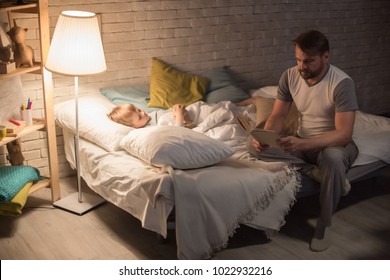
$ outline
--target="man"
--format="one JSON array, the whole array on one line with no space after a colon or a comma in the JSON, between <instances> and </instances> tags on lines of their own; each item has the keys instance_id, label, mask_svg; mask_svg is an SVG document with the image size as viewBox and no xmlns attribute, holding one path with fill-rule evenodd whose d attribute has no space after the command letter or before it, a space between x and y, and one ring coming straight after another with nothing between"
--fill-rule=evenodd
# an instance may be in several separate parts
<instances>
[{"instance_id":1,"label":"man","mask_svg":"<svg viewBox=\"0 0 390 280\"><path fill-rule=\"evenodd\" d=\"M261 146L254 138L250 142L249 149L252 154L265 161L283 160L297 166L301 172L310 176L320 183L320 204L321 210L317 222L314 235L310 243L310 249L314 251L324 251L330 246L330 234L329 230L332 220L332 216L336 209L341 195L346 195L351 187L346 179L346 173L358 155L358 150L352 139L355 112L358 108L355 92L354 83L350 77L342 71L329 63L329 43L327 39L321 32L313 30L301 34L294 40L297 65L285 71L280 79L277 97L272 112L263 129L282 131L286 117L294 100L299 112L299 124L297 136L289 136L281 138L278 143L281 149L272 148Z\"/></svg>"}]
</instances>

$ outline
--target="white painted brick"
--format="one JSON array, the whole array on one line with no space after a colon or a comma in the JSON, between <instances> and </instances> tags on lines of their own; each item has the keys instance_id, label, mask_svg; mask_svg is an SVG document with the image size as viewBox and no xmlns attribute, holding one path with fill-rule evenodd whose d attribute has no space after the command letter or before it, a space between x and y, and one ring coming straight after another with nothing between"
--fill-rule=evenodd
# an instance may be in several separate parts
<instances>
[{"instance_id":1,"label":"white painted brick","mask_svg":"<svg viewBox=\"0 0 390 280\"><path fill-rule=\"evenodd\" d=\"M134 2L132 6L134 11L145 11L158 10L162 10L162 2L164 1L146 1L144 2ZM177 1L180 2L182 1Z\"/></svg>"},{"instance_id":2,"label":"white painted brick","mask_svg":"<svg viewBox=\"0 0 390 280\"><path fill-rule=\"evenodd\" d=\"M136 25L136 23L132 22L126 22L120 23L122 22L118 22L114 23L111 23L103 24L102 28L102 32L105 33L111 32L115 31L115 33L118 32L126 33L129 32L136 30L137 30Z\"/></svg>"},{"instance_id":3,"label":"white painted brick","mask_svg":"<svg viewBox=\"0 0 390 280\"><path fill-rule=\"evenodd\" d=\"M191 9L196 8L202 8L202 9L210 7L215 7L217 6L217 2L214 0L194 0L190 1L190 7Z\"/></svg>"},{"instance_id":4,"label":"white painted brick","mask_svg":"<svg viewBox=\"0 0 390 280\"><path fill-rule=\"evenodd\" d=\"M166 47L175 47L186 46L188 47L189 42L189 38L173 38L171 39L167 39L161 40L161 47L165 48Z\"/></svg>"},{"instance_id":5,"label":"white painted brick","mask_svg":"<svg viewBox=\"0 0 390 280\"><path fill-rule=\"evenodd\" d=\"M24 145L23 151L27 151L36 149L47 148L47 144L45 140L43 139L38 139L34 141L26 141L23 143Z\"/></svg>"},{"instance_id":6,"label":"white painted brick","mask_svg":"<svg viewBox=\"0 0 390 280\"><path fill-rule=\"evenodd\" d=\"M200 27L205 26L207 27L214 26L218 25L218 18L216 17L211 17L209 18L205 18L191 19L191 26L194 27Z\"/></svg>"},{"instance_id":7,"label":"white painted brick","mask_svg":"<svg viewBox=\"0 0 390 280\"><path fill-rule=\"evenodd\" d=\"M187 0L181 0L179 1L162 1L162 9L165 10L185 10L190 8L191 6L191 1Z\"/></svg>"},{"instance_id":8,"label":"white painted brick","mask_svg":"<svg viewBox=\"0 0 390 280\"><path fill-rule=\"evenodd\" d=\"M241 24L242 20L242 18L241 16L229 15L221 15L223 16L218 16L218 24Z\"/></svg>"},{"instance_id":9,"label":"white painted brick","mask_svg":"<svg viewBox=\"0 0 390 280\"><path fill-rule=\"evenodd\" d=\"M186 9L182 10L176 10L176 18L182 18L191 19L202 18L203 16L203 9Z\"/></svg>"},{"instance_id":10,"label":"white painted brick","mask_svg":"<svg viewBox=\"0 0 390 280\"><path fill-rule=\"evenodd\" d=\"M39 150L29 150L31 151L27 151L23 152L23 157L24 155L25 160L30 161L30 160L41 159L41 151Z\"/></svg>"},{"instance_id":11,"label":"white painted brick","mask_svg":"<svg viewBox=\"0 0 390 280\"><path fill-rule=\"evenodd\" d=\"M131 2L117 3L108 3L106 4L101 1L100 5L93 5L91 9L88 9L96 13L103 13L101 14L108 13L119 13L133 10L133 6Z\"/></svg>"},{"instance_id":12,"label":"white painted brick","mask_svg":"<svg viewBox=\"0 0 390 280\"><path fill-rule=\"evenodd\" d=\"M238 7L234 7L230 8L229 13L229 14L234 15L245 15L252 14L254 13L254 9L253 6L248 6L250 7L245 6L242 6Z\"/></svg>"},{"instance_id":13,"label":"white painted brick","mask_svg":"<svg viewBox=\"0 0 390 280\"><path fill-rule=\"evenodd\" d=\"M49 177L50 171L49 173L49 168L46 166L41 166L43 167L37 166L33 166L36 167L39 171L41 176L45 177ZM32 195L34 195L33 193Z\"/></svg>"},{"instance_id":14,"label":"white painted brick","mask_svg":"<svg viewBox=\"0 0 390 280\"><path fill-rule=\"evenodd\" d=\"M150 11L139 13L139 17L135 19L139 21L144 20L153 20L153 21L157 20L161 20L176 19L180 17L177 17L177 10L163 10L161 11Z\"/></svg>"},{"instance_id":15,"label":"white painted brick","mask_svg":"<svg viewBox=\"0 0 390 280\"><path fill-rule=\"evenodd\" d=\"M46 168L48 165L47 159L40 158L38 159L26 160L25 163L25 165L29 165L33 166L37 168ZM45 173L46 174L47 174L46 170Z\"/></svg>"},{"instance_id":16,"label":"white painted brick","mask_svg":"<svg viewBox=\"0 0 390 280\"><path fill-rule=\"evenodd\" d=\"M219 7L215 8L206 8L202 9L202 13L204 17L208 18L209 17L213 17L229 15L229 7Z\"/></svg>"},{"instance_id":17,"label":"white painted brick","mask_svg":"<svg viewBox=\"0 0 390 280\"><path fill-rule=\"evenodd\" d=\"M197 45L201 45L209 43L214 43L217 41L215 35L202 35L200 36L195 36L187 38L189 43L189 46Z\"/></svg>"},{"instance_id":18,"label":"white painted brick","mask_svg":"<svg viewBox=\"0 0 390 280\"><path fill-rule=\"evenodd\" d=\"M175 29L162 29L160 30L146 30L144 34L145 34L145 40L151 39L162 38L167 38L176 37L175 34Z\"/></svg>"},{"instance_id":19,"label":"white painted brick","mask_svg":"<svg viewBox=\"0 0 390 280\"><path fill-rule=\"evenodd\" d=\"M191 20L189 19L168 19L170 20L165 20L162 22L163 24L163 28L169 28L167 29L176 28L184 28L191 27ZM159 21L159 25L161 28L161 21L160 23Z\"/></svg>"}]
</instances>

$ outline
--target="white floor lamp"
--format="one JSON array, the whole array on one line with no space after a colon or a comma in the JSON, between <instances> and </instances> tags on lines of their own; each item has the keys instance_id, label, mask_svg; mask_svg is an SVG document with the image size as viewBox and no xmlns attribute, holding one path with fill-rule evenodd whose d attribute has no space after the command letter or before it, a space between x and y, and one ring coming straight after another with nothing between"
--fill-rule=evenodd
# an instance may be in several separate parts
<instances>
[{"instance_id":1,"label":"white floor lamp","mask_svg":"<svg viewBox=\"0 0 390 280\"><path fill-rule=\"evenodd\" d=\"M75 154L78 192L62 199L54 203L54 206L71 212L77 214L81 215L103 203L104 201L101 197L85 193L83 194L81 190L80 160L79 139L78 100L78 77L91 75L101 73L106 70L106 65L97 17L95 13L80 11L63 11L59 17L53 36L46 63L45 68L51 72L74 77L75 113L76 121L75 128Z\"/></svg>"}]
</instances>

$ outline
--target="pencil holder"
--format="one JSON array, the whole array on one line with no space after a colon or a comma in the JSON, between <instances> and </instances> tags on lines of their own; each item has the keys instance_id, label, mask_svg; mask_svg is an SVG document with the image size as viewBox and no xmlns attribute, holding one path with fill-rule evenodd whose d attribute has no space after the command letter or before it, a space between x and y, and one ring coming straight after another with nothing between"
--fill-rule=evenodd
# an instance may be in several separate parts
<instances>
[{"instance_id":1,"label":"pencil holder","mask_svg":"<svg viewBox=\"0 0 390 280\"><path fill-rule=\"evenodd\" d=\"M33 124L32 111L31 109L26 109L28 110L21 110L21 120L25 121L27 126L29 126Z\"/></svg>"}]
</instances>

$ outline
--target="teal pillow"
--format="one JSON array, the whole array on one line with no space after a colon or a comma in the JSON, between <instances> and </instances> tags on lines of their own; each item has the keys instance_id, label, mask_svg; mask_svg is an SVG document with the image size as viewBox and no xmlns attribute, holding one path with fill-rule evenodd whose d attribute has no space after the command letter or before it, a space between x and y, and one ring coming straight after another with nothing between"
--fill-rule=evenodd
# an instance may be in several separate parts
<instances>
[{"instance_id":1,"label":"teal pillow","mask_svg":"<svg viewBox=\"0 0 390 280\"><path fill-rule=\"evenodd\" d=\"M149 84L135 84L137 85L132 85L120 87L102 88L100 89L100 93L111 101L117 105L121 105L126 103L130 103L145 111L149 112L155 110L154 108L149 108L147 105L149 101Z\"/></svg>"},{"instance_id":2,"label":"teal pillow","mask_svg":"<svg viewBox=\"0 0 390 280\"><path fill-rule=\"evenodd\" d=\"M200 74L205 77L209 78L210 82L207 89L206 93L208 93L220 88L222 88L234 84L228 66L224 66L224 67L217 68L205 71Z\"/></svg>"},{"instance_id":3,"label":"teal pillow","mask_svg":"<svg viewBox=\"0 0 390 280\"><path fill-rule=\"evenodd\" d=\"M213 91L207 94L205 98L205 102L208 103L217 103L221 101L224 101L239 102L246 99L250 97L248 94L241 89L235 86L231 85L228 86L224 87L223 87Z\"/></svg>"},{"instance_id":4,"label":"teal pillow","mask_svg":"<svg viewBox=\"0 0 390 280\"><path fill-rule=\"evenodd\" d=\"M29 182L36 182L44 178L40 176L39 170L33 167L29 166L0 166L0 202L5 202L9 201Z\"/></svg>"}]
</instances>

